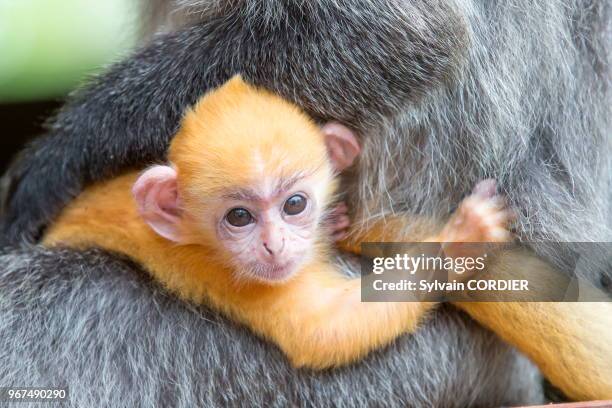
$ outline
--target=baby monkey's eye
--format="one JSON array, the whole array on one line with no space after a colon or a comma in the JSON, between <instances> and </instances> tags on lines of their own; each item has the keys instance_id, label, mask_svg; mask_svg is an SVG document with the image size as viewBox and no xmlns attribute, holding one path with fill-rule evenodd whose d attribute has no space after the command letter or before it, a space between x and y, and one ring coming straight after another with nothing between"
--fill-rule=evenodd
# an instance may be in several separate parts
<instances>
[{"instance_id":1,"label":"baby monkey's eye","mask_svg":"<svg viewBox=\"0 0 612 408\"><path fill-rule=\"evenodd\" d=\"M253 222L253 218L249 211L243 208L234 208L228 212L225 218L230 225L237 227L243 227Z\"/></svg>"},{"instance_id":2,"label":"baby monkey's eye","mask_svg":"<svg viewBox=\"0 0 612 408\"><path fill-rule=\"evenodd\" d=\"M306 209L307 200L304 196L299 194L295 194L286 200L283 209L284 212L289 215L296 215L304 211L305 207Z\"/></svg>"}]
</instances>

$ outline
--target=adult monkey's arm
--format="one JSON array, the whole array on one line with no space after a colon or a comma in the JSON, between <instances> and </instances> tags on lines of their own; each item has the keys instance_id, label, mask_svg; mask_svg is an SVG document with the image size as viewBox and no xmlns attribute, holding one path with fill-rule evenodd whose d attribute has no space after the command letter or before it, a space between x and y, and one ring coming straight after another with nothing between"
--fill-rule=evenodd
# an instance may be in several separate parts
<instances>
[{"instance_id":1,"label":"adult monkey's arm","mask_svg":"<svg viewBox=\"0 0 612 408\"><path fill-rule=\"evenodd\" d=\"M266 87L296 102L317 118L338 120L357 127L373 122L451 76L461 60L466 41L465 26L453 9L442 2L419 0L408 2L362 2L354 0L342 3L321 1L271 4L251 8L247 2L241 6L222 7L203 23L157 39L150 45L113 68L75 96L52 123L48 135L33 142L7 174L9 186L2 229L9 242L32 241L62 206L88 183L115 175L130 167L140 167L163 158L170 137L175 131L183 110L207 90L220 84L236 72L241 72L247 80Z\"/></svg>"}]
</instances>

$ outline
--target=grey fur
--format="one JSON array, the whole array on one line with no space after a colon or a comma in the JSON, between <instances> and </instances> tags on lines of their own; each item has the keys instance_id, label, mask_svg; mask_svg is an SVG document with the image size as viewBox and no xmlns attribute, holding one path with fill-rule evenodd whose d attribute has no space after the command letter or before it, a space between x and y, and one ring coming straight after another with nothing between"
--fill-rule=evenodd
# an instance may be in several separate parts
<instances>
[{"instance_id":1,"label":"grey fur","mask_svg":"<svg viewBox=\"0 0 612 408\"><path fill-rule=\"evenodd\" d=\"M468 44L464 24L458 11L446 3L417 0L409 2L367 2L348 0L341 4L325 1L302 2L244 1L197 24L157 38L146 47L114 66L86 87L76 92L53 120L45 137L33 141L8 171L9 190L0 227L10 242L32 241L70 199L90 183L117 175L131 167L144 167L152 162L163 160L169 141L176 131L182 112L208 90L222 83L239 71L248 81L276 92L299 104L310 114L322 121L335 119L359 128L380 124L382 119L398 110L409 100L418 100L429 90L452 81L463 65Z\"/></svg>"},{"instance_id":2,"label":"grey fur","mask_svg":"<svg viewBox=\"0 0 612 408\"><path fill-rule=\"evenodd\" d=\"M418 72L409 80L420 79L424 84L391 89L369 80L367 63L361 76L334 83L342 66L330 66L319 78L289 67L304 76L282 81L285 71L271 72L269 82L252 74L263 84L295 100L321 120L338 119L351 124L363 134L364 154L348 187L358 228L397 211L443 218L478 179L494 176L520 212L519 234L526 241L539 239L589 241L610 240L611 157L609 40L610 36L609 1L465 0L395 2L414 12L392 21L408 21L419 36L428 33L427 17L453 48L431 81L431 72ZM274 349L212 314L188 307L162 293L127 264L93 253L49 252L30 248L1 256L0 321L2 335L0 381L8 383L54 378L70 383L78 405L127 406L116 398L141 398L132 391L145 391L143 404L175 398L172 405L229 404L244 400L258 404L334 405L344 406L400 404L450 406L514 404L537 402L540 390L533 367L462 315L445 307L414 336L406 336L389 349L354 367L316 376L289 372L281 356ZM245 20L257 27L273 26L283 18L284 2L235 0L231 2L156 0L149 31L174 30L185 24L224 14L224 7L239 7ZM343 16L376 7L377 1L353 1ZM306 11L317 6L340 13L332 0L300 2ZM421 44L408 43L406 47L426 54ZM359 67L361 63L353 54L350 66ZM537 248L540 254L553 259L555 255ZM389 74L405 73L389 66ZM403 387L392 393L390 383ZM338 39L331 35L325 40L332 44ZM610 277L591 275L593 281Z\"/></svg>"},{"instance_id":3,"label":"grey fur","mask_svg":"<svg viewBox=\"0 0 612 408\"><path fill-rule=\"evenodd\" d=\"M370 406L401 407L484 407L533 403L541 401L537 370L532 365L464 315L444 309L433 315L428 326L413 336L405 336L386 349L372 354L358 365L317 374L291 369L279 350L224 319L199 307L186 304L169 295L131 264L100 252L53 251L31 248L0 255L0 385L25 386L69 385L71 407L196 407L230 406L277 407L295 406L316 407L347 407Z\"/></svg>"},{"instance_id":4,"label":"grey fur","mask_svg":"<svg viewBox=\"0 0 612 408\"><path fill-rule=\"evenodd\" d=\"M445 85L430 87L423 98L412 98L402 107L393 100L382 100L381 105L392 104L395 114L383 113L363 122L341 112L335 112L335 117L349 122L363 133L365 149L356 173L358 182L350 185L350 202L362 204L354 210L364 229L371 222L397 212L426 215L443 219L480 178L495 177L519 214L519 233L523 241L607 242L612 240L612 143L610 81L610 44L612 40L610 2L595 0L570 0L493 2L488 0L436 1L429 11L430 17L454 26L449 30L462 40L452 46L466 49L456 51L451 78ZM226 7L241 7L264 24L282 17L283 6L274 1L156 0L157 17L148 19L148 31L171 30L224 13ZM424 9L414 1L388 10L419 16ZM559 255L534 245L536 252L561 266ZM329 117L327 103L324 112L318 112L301 95L297 103L306 104L312 114ZM602 276L589 276L595 282L611 280L612 270ZM362 1L363 10L376 5L374 1ZM343 97L343 88L329 89ZM315 95L312 103L320 102L321 95ZM345 99L350 99L353 91L347 90ZM332 3L325 0L316 0L315 4ZM289 97L292 92L278 89ZM386 160L380 160L381 153L386 155Z\"/></svg>"},{"instance_id":5,"label":"grey fur","mask_svg":"<svg viewBox=\"0 0 612 408\"><path fill-rule=\"evenodd\" d=\"M457 1L469 26L470 50L465 70L451 86L434 90L424 99L408 104L402 112L366 132L364 153L358 169L359 183L352 184L352 202L366 203L356 216L367 228L369 222L396 212L424 214L442 219L481 178L494 177L519 215L517 231L523 241L608 242L612 240L611 220L612 144L610 81L610 1L557 1L535 2L528 0L498 2L484 1ZM541 255L562 268L564 254L547 252L545 247L531 245ZM609 281L612 271L592 271L588 278L598 284ZM386 160L380 160L381 152L385 152Z\"/></svg>"}]
</instances>

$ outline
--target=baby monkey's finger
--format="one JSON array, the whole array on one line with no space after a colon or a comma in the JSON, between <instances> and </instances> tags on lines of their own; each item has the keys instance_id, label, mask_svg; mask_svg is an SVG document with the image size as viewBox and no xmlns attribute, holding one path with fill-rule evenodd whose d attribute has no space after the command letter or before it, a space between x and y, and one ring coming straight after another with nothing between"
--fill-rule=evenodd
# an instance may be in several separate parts
<instances>
[{"instance_id":1,"label":"baby monkey's finger","mask_svg":"<svg viewBox=\"0 0 612 408\"><path fill-rule=\"evenodd\" d=\"M508 206L508 202L506 197L501 195L495 195L487 201L489 205L495 209L500 210L505 208Z\"/></svg>"},{"instance_id":2,"label":"baby monkey's finger","mask_svg":"<svg viewBox=\"0 0 612 408\"><path fill-rule=\"evenodd\" d=\"M489 232L488 237L488 242L508 242L513 240L513 236L511 232L508 230L504 228L494 228Z\"/></svg>"},{"instance_id":3,"label":"baby monkey's finger","mask_svg":"<svg viewBox=\"0 0 612 408\"><path fill-rule=\"evenodd\" d=\"M344 215L333 218L332 220L331 220L329 225L331 229L332 233L333 233L347 229L350 225L350 220L348 216Z\"/></svg>"},{"instance_id":4,"label":"baby monkey's finger","mask_svg":"<svg viewBox=\"0 0 612 408\"><path fill-rule=\"evenodd\" d=\"M332 240L335 242L341 241L348 237L348 229L344 229L346 230L338 231L332 234Z\"/></svg>"},{"instance_id":5,"label":"baby monkey's finger","mask_svg":"<svg viewBox=\"0 0 612 408\"><path fill-rule=\"evenodd\" d=\"M476 195L483 198L489 198L495 196L497 191L497 184L495 179L489 178L491 179L486 179L481 181L476 184L472 191L472 194Z\"/></svg>"}]
</instances>

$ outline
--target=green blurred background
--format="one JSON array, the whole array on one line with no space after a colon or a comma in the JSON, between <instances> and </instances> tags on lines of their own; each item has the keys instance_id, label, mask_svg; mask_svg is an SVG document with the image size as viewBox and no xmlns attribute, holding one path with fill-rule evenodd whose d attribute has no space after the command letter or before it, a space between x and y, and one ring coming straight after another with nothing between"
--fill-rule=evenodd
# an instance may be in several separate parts
<instances>
[{"instance_id":1,"label":"green blurred background","mask_svg":"<svg viewBox=\"0 0 612 408\"><path fill-rule=\"evenodd\" d=\"M127 53L134 46L137 32L136 0L0 0L0 119L2 126L0 133L0 171L4 170L8 160L28 140L40 133L43 121L59 107L66 95L88 76L97 72Z\"/></svg>"}]
</instances>

